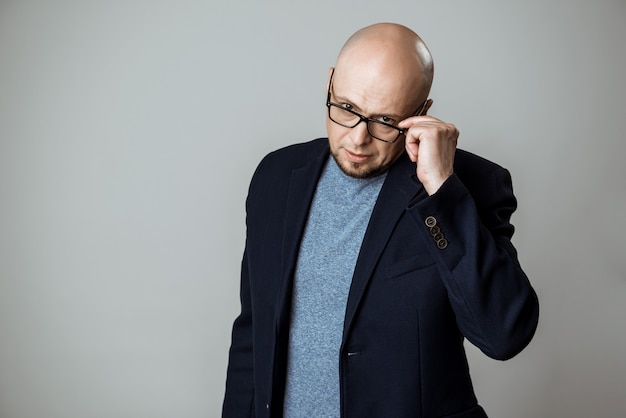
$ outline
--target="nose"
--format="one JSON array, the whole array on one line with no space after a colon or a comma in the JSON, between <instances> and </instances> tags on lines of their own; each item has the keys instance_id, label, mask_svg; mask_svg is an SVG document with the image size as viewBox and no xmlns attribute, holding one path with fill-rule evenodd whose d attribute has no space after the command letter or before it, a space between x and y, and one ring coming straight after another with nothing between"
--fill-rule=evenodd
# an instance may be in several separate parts
<instances>
[{"instance_id":1,"label":"nose","mask_svg":"<svg viewBox=\"0 0 626 418\"><path fill-rule=\"evenodd\" d=\"M360 122L358 125L351 129L350 138L353 144L358 147L360 146L364 146L369 143L372 139L369 134L367 127L367 122L365 121Z\"/></svg>"}]
</instances>

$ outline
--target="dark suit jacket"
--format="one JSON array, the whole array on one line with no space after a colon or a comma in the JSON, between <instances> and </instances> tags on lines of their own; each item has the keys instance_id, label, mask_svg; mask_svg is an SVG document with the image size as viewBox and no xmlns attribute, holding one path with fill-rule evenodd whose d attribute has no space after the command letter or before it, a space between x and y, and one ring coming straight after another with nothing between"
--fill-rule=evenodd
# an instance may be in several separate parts
<instances>
[{"instance_id":1,"label":"dark suit jacket","mask_svg":"<svg viewBox=\"0 0 626 418\"><path fill-rule=\"evenodd\" d=\"M454 173L434 195L429 197L416 177L415 165L404 155L391 167L374 208L357 261L348 298L339 361L342 417L485 417L474 395L463 345L464 336L491 358L505 360L519 353L532 339L538 320L538 303L536 295L518 262L516 252L510 241L514 228L508 221L516 206L509 174L505 169L472 154L457 149ZM223 413L223 417L282 417L292 284L299 246L318 179L329 155L328 139L319 139L308 143L295 145L270 154L261 162L252 179L247 200L247 237L241 272L241 314L234 322Z\"/></svg>"}]
</instances>

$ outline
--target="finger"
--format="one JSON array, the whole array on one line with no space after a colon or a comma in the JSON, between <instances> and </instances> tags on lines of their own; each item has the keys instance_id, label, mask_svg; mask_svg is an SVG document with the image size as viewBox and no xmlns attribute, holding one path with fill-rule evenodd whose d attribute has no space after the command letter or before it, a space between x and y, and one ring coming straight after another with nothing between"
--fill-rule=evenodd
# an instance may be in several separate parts
<instances>
[{"instance_id":1,"label":"finger","mask_svg":"<svg viewBox=\"0 0 626 418\"><path fill-rule=\"evenodd\" d=\"M403 120L398 123L398 127L402 128L403 129L408 128L418 123L426 117L423 116L412 116L408 118Z\"/></svg>"},{"instance_id":2,"label":"finger","mask_svg":"<svg viewBox=\"0 0 626 418\"><path fill-rule=\"evenodd\" d=\"M408 128L414 125L427 122L436 123L441 122L440 120L431 116L423 115L419 116L412 116L407 118L403 120L398 123L398 127L403 128Z\"/></svg>"},{"instance_id":3,"label":"finger","mask_svg":"<svg viewBox=\"0 0 626 418\"><path fill-rule=\"evenodd\" d=\"M407 138L407 139L405 143L405 148L409 157L412 162L416 162L419 150L419 140L418 140L414 138Z\"/></svg>"}]
</instances>

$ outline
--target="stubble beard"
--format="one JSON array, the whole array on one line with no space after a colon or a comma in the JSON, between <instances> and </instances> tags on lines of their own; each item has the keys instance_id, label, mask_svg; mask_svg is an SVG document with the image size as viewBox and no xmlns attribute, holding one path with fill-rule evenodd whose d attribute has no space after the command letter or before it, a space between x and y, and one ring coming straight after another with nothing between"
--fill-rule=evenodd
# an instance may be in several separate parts
<instances>
[{"instance_id":1,"label":"stubble beard","mask_svg":"<svg viewBox=\"0 0 626 418\"><path fill-rule=\"evenodd\" d=\"M350 177L360 179L367 179L375 177L383 173L388 169L391 164L387 165L382 165L370 167L365 164L341 160L334 152L330 152L337 165L343 173Z\"/></svg>"}]
</instances>

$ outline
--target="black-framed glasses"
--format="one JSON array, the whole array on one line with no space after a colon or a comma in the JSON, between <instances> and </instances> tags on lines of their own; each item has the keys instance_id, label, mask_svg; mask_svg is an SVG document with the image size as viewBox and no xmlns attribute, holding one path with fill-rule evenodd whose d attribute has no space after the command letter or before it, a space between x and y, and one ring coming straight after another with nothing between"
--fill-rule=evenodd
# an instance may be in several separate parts
<instances>
[{"instance_id":1,"label":"black-framed glasses","mask_svg":"<svg viewBox=\"0 0 626 418\"><path fill-rule=\"evenodd\" d=\"M330 120L339 125L348 128L353 128L365 121L369 135L378 140L388 143L394 143L407 131L392 124L380 120L367 117L353 110L336 103L331 102L331 98L332 78L334 74L334 69L331 74L327 96L327 100L326 104ZM412 115L418 115L422 112L428 100L426 100Z\"/></svg>"}]
</instances>

